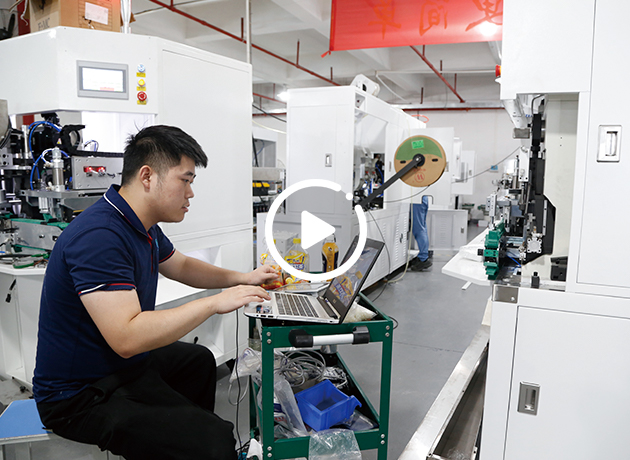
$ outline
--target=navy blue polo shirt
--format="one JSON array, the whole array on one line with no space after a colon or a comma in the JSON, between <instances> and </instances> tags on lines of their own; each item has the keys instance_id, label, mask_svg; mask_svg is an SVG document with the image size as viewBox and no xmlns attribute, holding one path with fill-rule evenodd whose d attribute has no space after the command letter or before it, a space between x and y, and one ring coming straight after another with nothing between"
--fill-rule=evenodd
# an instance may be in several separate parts
<instances>
[{"instance_id":1,"label":"navy blue polo shirt","mask_svg":"<svg viewBox=\"0 0 630 460\"><path fill-rule=\"evenodd\" d=\"M147 352L125 360L111 349L88 314L80 298L84 294L97 290L136 290L143 311L154 310L156 295L159 263L168 259L174 252L173 245L156 224L146 231L140 220L118 191L119 186L112 186L101 199L81 213L60 235L51 254L43 284L40 309L36 364L33 381L34 396L37 402L50 402L71 397L90 384L116 372L138 364L147 358Z\"/></svg>"}]
</instances>

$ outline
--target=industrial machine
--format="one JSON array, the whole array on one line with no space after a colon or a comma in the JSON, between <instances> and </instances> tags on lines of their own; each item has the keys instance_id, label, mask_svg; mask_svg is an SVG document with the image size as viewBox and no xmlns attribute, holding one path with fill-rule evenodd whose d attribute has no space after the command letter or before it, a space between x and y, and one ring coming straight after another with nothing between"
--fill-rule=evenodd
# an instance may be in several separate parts
<instances>
[{"instance_id":1,"label":"industrial machine","mask_svg":"<svg viewBox=\"0 0 630 460\"><path fill-rule=\"evenodd\" d=\"M543 95L547 106L545 127L546 159L560 158L552 172L546 164L545 194L557 209L552 253L544 258L566 257L566 282L560 282L563 258L538 271L540 283L524 269L540 260L525 265L518 284L499 276L493 291L493 308L485 408L481 447L482 459L557 458L576 458L625 456L629 446L622 429L630 420L627 409L630 400L622 382L629 382L630 374L623 362L624 350L630 349L630 279L626 265L630 250L623 242L627 229L625 198L630 190L627 180L630 164L622 134L630 124L626 108L627 97L616 92L627 69L625 62L614 73L608 70L615 48L630 39L630 34L622 19L630 10L626 3L610 0L591 0L579 4L580 19L569 24L563 21L562 2L536 2L527 9L517 3L505 5L502 98L513 99ZM525 63L535 55L541 70L534 78L526 78Z\"/></svg>"},{"instance_id":2,"label":"industrial machine","mask_svg":"<svg viewBox=\"0 0 630 460\"><path fill-rule=\"evenodd\" d=\"M497 187L497 191L488 197L486 207L490 217L489 231L485 240L485 248L479 252L483 257L487 275L490 280L495 280L500 273L510 269L520 274L521 268L544 255L548 255L554 253L556 207L545 193L546 182L562 181L563 177L557 177L554 173L546 174L547 153L545 125L548 117L552 117L557 98L540 96L535 97L531 96L531 103L525 108L532 107L538 102L536 113L531 114L531 126L523 130L531 144L523 147L514 160L509 162ZM545 269L539 264L541 273L536 275L559 281L566 281L566 272L568 248L565 244L562 254L551 259L551 266ZM574 163L570 153L561 158L572 173ZM558 161L562 152L555 151L552 145L553 158L548 161ZM550 132L548 136L553 137L555 133Z\"/></svg>"},{"instance_id":3,"label":"industrial machine","mask_svg":"<svg viewBox=\"0 0 630 460\"><path fill-rule=\"evenodd\" d=\"M426 128L425 123L388 104L374 95L375 88L368 88L367 79L361 79L357 85L329 88L289 89L287 112L287 160L286 181L288 186L304 180L318 178L330 180L340 185L343 193L322 190L298 192L287 199L285 214L278 214L274 220L274 227L281 231L299 232L302 211L307 210L334 226L336 239L341 254L345 253L353 238L358 232L358 223L353 212L353 203L345 198L345 193L351 193L356 203L377 190L412 158L396 157L403 154L399 148L404 141L415 136L423 136L442 148L443 154L440 173L424 186L432 184L426 193L432 196L432 205L448 208L452 202L450 170L446 166L452 157L454 138L453 128ZM411 202L421 202L422 183L409 184L398 181L376 196L367 206L368 237L384 241L387 249L374 267L366 284L368 286L405 264L408 256L409 211ZM321 271L321 245L314 245L310 250L310 272ZM258 214L258 227L266 217Z\"/></svg>"},{"instance_id":4,"label":"industrial machine","mask_svg":"<svg viewBox=\"0 0 630 460\"><path fill-rule=\"evenodd\" d=\"M630 247L625 243L628 224L625 202L629 193L630 157L622 135L630 126L625 94L617 92L629 65L615 60L615 49L630 40L630 32L623 21L630 11L628 4L612 0L591 0L574 4L573 21L566 21L565 3L539 0L530 3L508 2L504 5L503 61L501 68L501 96L515 125L515 136L524 140L517 159L506 170L496 192L489 199L491 229L476 242L481 256L459 254L445 266L444 272L492 288L486 318L465 357L469 365L460 363L401 458L441 458L442 434L474 433L461 458L500 459L625 457L630 446L624 427L630 423L630 397L626 389L630 374L624 358L630 347L630 278L626 263L630 258ZM447 414L464 414L468 427L454 426L447 415L435 424L443 402L453 403ZM477 381L480 396L466 400L467 407L479 408L477 415L462 408L467 385ZM426 437L432 426L435 438ZM452 393L458 381L461 391ZM619 67L610 72L611 61Z\"/></svg>"},{"instance_id":5,"label":"industrial machine","mask_svg":"<svg viewBox=\"0 0 630 460\"><path fill-rule=\"evenodd\" d=\"M149 125L166 124L180 127L198 141L209 157L209 168L198 169L190 211L182 223L163 223L161 227L180 252L226 268L246 272L252 269L252 214L251 169L246 166L251 158L251 68L248 64L159 38L75 28L58 27L0 42L3 65L0 69L0 99L8 102L0 117L1 135L2 209L6 210L0 231L5 237L7 250L44 254L53 248L55 239L76 214L99 198L111 183L119 183L126 137ZM34 366L39 300L45 265L17 268L30 264L16 259L16 265L0 263L0 291L7 300L0 309L0 375L30 383ZM213 317L186 336L184 340L203 344L212 350L219 365L236 357L236 347L247 344L244 327L235 339L237 317L235 313ZM212 293L188 287L162 277L159 281L156 308L169 308ZM35 115L35 122L21 127L24 115ZM183 74L198 82L193 85L182 79ZM0 254L0 258L12 260L16 255ZM98 254L98 242L94 243L95 258ZM11 120L11 131L8 127L7 114Z\"/></svg>"},{"instance_id":6,"label":"industrial machine","mask_svg":"<svg viewBox=\"0 0 630 460\"><path fill-rule=\"evenodd\" d=\"M0 218L5 248L4 258L13 260L13 264L18 267L23 265L22 258L30 258L34 252L50 251L60 233L79 212L93 203L113 184L119 184L122 171L122 153L98 152L98 141L93 140L83 143L81 133L85 125L72 125L60 126L60 120L56 113L52 112L42 114L42 120L20 129L14 129L8 116L7 101L0 101L4 115L0 121L0 126L8 126L0 139L0 170L2 174L2 188L0 206L4 213ZM92 145L92 149L84 150Z\"/></svg>"}]
</instances>

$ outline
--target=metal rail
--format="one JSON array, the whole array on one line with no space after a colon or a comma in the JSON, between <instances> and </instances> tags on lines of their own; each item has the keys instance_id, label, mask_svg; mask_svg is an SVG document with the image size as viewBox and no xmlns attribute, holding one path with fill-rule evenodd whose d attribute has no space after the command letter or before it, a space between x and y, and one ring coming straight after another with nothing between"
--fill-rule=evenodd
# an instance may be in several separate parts
<instances>
[{"instance_id":1,"label":"metal rail","mask_svg":"<svg viewBox=\"0 0 630 460\"><path fill-rule=\"evenodd\" d=\"M409 46L431 69L446 85L455 95L460 101L460 102L464 103L465 101L457 92L455 88L447 81L440 71L437 70L426 57L424 53L424 46L423 48L423 52L418 51L414 46Z\"/></svg>"},{"instance_id":2,"label":"metal rail","mask_svg":"<svg viewBox=\"0 0 630 460\"><path fill-rule=\"evenodd\" d=\"M173 3L168 4L158 0L148 0L170 11L181 15L202 25L243 43L247 43L246 39L237 36L225 30L211 24L203 20L181 10L175 7ZM340 86L340 84L335 82L331 79L325 77L305 68L297 63L295 63L257 45L251 43L251 47L257 50L267 54L285 63L295 67L335 86Z\"/></svg>"}]
</instances>

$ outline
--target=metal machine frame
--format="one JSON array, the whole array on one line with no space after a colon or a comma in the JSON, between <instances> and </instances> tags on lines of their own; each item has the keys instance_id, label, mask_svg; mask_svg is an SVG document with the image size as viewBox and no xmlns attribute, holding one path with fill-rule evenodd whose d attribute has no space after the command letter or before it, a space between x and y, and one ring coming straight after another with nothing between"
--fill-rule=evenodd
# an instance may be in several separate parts
<instances>
[{"instance_id":1,"label":"metal machine frame","mask_svg":"<svg viewBox=\"0 0 630 460\"><path fill-rule=\"evenodd\" d=\"M340 355L335 353L329 357L344 369L348 373L349 391L361 401L362 405L361 411L378 424L376 428L355 433L359 449L378 449L378 460L386 460L389 437L389 406L390 400L393 334L393 323L391 319L375 308L363 294L359 294L359 303L378 314L370 321L333 325L299 324L299 329L314 336L345 334L352 334L353 328L364 327L369 331L369 342L382 342L380 384L380 394L377 409L373 406L348 369ZM250 428L259 434L266 459L288 459L308 456L309 437L275 440L274 435L274 349L291 347L290 333L296 329L296 325L287 324L263 320L261 329L262 363L261 367L262 393L262 407L257 406L257 398L254 391L250 391ZM250 334L251 338L257 322L254 318L249 319Z\"/></svg>"}]
</instances>

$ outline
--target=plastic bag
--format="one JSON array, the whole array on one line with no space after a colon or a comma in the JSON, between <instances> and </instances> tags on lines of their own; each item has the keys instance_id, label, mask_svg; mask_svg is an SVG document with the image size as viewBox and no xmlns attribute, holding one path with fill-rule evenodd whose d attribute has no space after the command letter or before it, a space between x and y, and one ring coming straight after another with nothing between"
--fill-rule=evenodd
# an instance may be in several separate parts
<instances>
[{"instance_id":1,"label":"plastic bag","mask_svg":"<svg viewBox=\"0 0 630 460\"><path fill-rule=\"evenodd\" d=\"M301 245L301 239L297 238L294 238L292 247L284 257L285 261L294 268L300 271L308 271L309 263L309 254L305 251ZM296 284L306 282L308 280L303 280L285 272L284 281L285 284Z\"/></svg>"},{"instance_id":2,"label":"plastic bag","mask_svg":"<svg viewBox=\"0 0 630 460\"><path fill-rule=\"evenodd\" d=\"M290 385L284 377L276 373L274 376L274 394L281 406L282 410L286 416L289 427L297 436L307 436L308 434L305 427L293 392Z\"/></svg>"},{"instance_id":3,"label":"plastic bag","mask_svg":"<svg viewBox=\"0 0 630 460\"><path fill-rule=\"evenodd\" d=\"M368 321L375 317L376 313L360 305L355 301L351 307L343 322L346 323L351 323L355 322Z\"/></svg>"},{"instance_id":4,"label":"plastic bag","mask_svg":"<svg viewBox=\"0 0 630 460\"><path fill-rule=\"evenodd\" d=\"M246 347L238 358L231 375L229 381L231 383L235 381L237 377L240 378L249 376L253 377L255 382L259 385L261 378L262 355L261 352L250 347ZM281 364L286 358L282 352L278 350L274 350L274 368L279 368Z\"/></svg>"},{"instance_id":5,"label":"plastic bag","mask_svg":"<svg viewBox=\"0 0 630 460\"><path fill-rule=\"evenodd\" d=\"M263 249L260 258L260 265L268 265L276 271L279 275L277 279L270 280L262 285L263 289L270 290L276 289L284 285L281 267L275 261L271 255L268 247L266 239L263 242Z\"/></svg>"},{"instance_id":6,"label":"plastic bag","mask_svg":"<svg viewBox=\"0 0 630 460\"><path fill-rule=\"evenodd\" d=\"M353 432L349 430L335 429L319 431L311 435L309 443L309 460L361 460L362 458L356 438Z\"/></svg>"},{"instance_id":7,"label":"plastic bag","mask_svg":"<svg viewBox=\"0 0 630 460\"><path fill-rule=\"evenodd\" d=\"M250 446L248 450L246 458L249 459L263 459L264 457L262 445L255 439L252 438L250 441Z\"/></svg>"},{"instance_id":8,"label":"plastic bag","mask_svg":"<svg viewBox=\"0 0 630 460\"><path fill-rule=\"evenodd\" d=\"M235 365L229 380L230 383L234 381L238 378L249 376L252 376L257 383L261 380L260 370L262 361L261 360L261 352L254 350L251 348L247 347L237 359L236 365Z\"/></svg>"},{"instance_id":9,"label":"plastic bag","mask_svg":"<svg viewBox=\"0 0 630 460\"><path fill-rule=\"evenodd\" d=\"M282 272L281 268L273 259L270 254L266 253L261 254L261 265L268 265L272 267L278 274L278 279L273 279L263 284L262 287L267 290L271 290L276 289L284 285L283 278L281 274Z\"/></svg>"},{"instance_id":10,"label":"plastic bag","mask_svg":"<svg viewBox=\"0 0 630 460\"><path fill-rule=\"evenodd\" d=\"M296 434L291 431L290 431L285 427L283 425L277 424L274 427L274 438L277 439L289 439L297 437Z\"/></svg>"},{"instance_id":11,"label":"plastic bag","mask_svg":"<svg viewBox=\"0 0 630 460\"><path fill-rule=\"evenodd\" d=\"M353 431L363 431L373 429L379 427L376 423L355 409L352 415L346 420L336 425L339 427Z\"/></svg>"}]
</instances>

